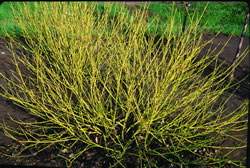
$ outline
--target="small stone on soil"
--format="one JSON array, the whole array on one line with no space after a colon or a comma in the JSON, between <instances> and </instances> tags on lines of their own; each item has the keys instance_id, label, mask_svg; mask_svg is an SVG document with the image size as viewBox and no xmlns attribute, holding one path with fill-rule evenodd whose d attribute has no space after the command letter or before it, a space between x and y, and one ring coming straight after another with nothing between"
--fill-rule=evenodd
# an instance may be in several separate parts
<instances>
[{"instance_id":1,"label":"small stone on soil","mask_svg":"<svg viewBox=\"0 0 250 168\"><path fill-rule=\"evenodd\" d=\"M72 153L69 155L69 158L73 158L75 155L76 154Z\"/></svg>"},{"instance_id":2,"label":"small stone on soil","mask_svg":"<svg viewBox=\"0 0 250 168\"><path fill-rule=\"evenodd\" d=\"M61 151L64 153L68 152L68 151L66 148Z\"/></svg>"}]
</instances>

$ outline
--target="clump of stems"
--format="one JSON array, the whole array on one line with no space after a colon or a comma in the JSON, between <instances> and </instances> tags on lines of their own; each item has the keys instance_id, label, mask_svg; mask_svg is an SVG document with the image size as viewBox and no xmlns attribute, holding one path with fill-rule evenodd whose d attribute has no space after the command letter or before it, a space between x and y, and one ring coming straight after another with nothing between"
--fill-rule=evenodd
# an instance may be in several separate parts
<instances>
[{"instance_id":1,"label":"clump of stems","mask_svg":"<svg viewBox=\"0 0 250 168\"><path fill-rule=\"evenodd\" d=\"M126 167L126 159L131 156L136 157L141 161L137 164L142 168L145 163L151 167L157 167L157 163L153 162L151 158L157 157L179 166L219 164L225 162L226 158L219 158L217 153L209 155L202 155L194 151L204 148L216 149L218 148L233 149L245 147L243 144L238 147L222 147L217 144L228 137L236 139L240 142L239 138L229 135L231 131L247 130L247 121L241 118L247 114L247 101L236 110L226 116L224 107L228 99L220 103L219 108L214 108L215 103L232 84L224 82L232 68L221 71L222 64L217 64L218 55L211 50L199 60L198 56L201 50L212 41L204 42L198 28L200 18L195 20L189 16L191 24L187 26L185 32L178 32L176 27L182 23L173 19L177 10L173 7L170 23L163 32L160 38L156 38L157 20L155 31L147 34L150 25L146 17L147 6L143 9L136 9L132 15L127 15L125 6L120 6L118 15L110 15L118 7L111 3L104 3L104 13L94 12L97 4L86 2L66 2L34 3L34 10L30 9L28 2L22 4L24 8L15 14L16 23L20 28L23 41L15 37L8 36L11 42L9 44L16 70L11 80L1 73L0 74L7 82L9 88L1 87L4 91L0 95L24 109L35 118L36 122L26 122L10 118L20 126L15 129L2 122L1 127L6 135L22 144L25 150L39 146L43 147L39 152L54 144L60 144L64 149L67 142L74 142L71 147L77 144L82 144L73 157L64 157L69 168L74 161L86 151L92 148L99 148L106 152L106 156L114 160L111 166L119 166ZM202 76L203 72L212 62L216 62L213 72L206 76ZM17 55L13 48L14 43L30 54ZM182 157L185 152L189 155L203 160L195 159L189 160ZM27 74L20 68L20 64L25 65ZM248 53L244 52L239 59Z\"/></svg>"}]
</instances>

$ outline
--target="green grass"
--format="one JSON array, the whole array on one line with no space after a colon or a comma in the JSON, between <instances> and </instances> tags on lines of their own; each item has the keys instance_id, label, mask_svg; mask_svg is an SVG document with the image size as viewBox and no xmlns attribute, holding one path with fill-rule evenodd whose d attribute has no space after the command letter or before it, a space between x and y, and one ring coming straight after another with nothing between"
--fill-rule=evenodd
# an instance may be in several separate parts
<instances>
[{"instance_id":1,"label":"green grass","mask_svg":"<svg viewBox=\"0 0 250 168\"><path fill-rule=\"evenodd\" d=\"M6 30L10 35L14 36L17 35L17 37L20 33L20 27L15 23L12 8L11 10L11 6L9 2L4 2L0 7L0 36L4 36ZM99 14L103 14L104 12L104 3L97 3L97 5L95 9L94 10L94 14L97 18ZM122 5L121 4L117 4L117 5L112 7L111 12L109 17L115 16L118 15L119 11L120 10ZM13 2L13 7L15 11L21 13L19 10L23 10L23 4L18 2ZM34 7L34 2L29 2L29 6L31 7L31 11L34 12L35 6ZM125 11L124 11L127 16L129 14L128 10L127 10ZM50 2L46 2L48 3L48 9L50 9ZM39 7L40 7L40 3L38 3L38 7ZM87 4L90 5L92 4L88 2ZM70 17L70 12L68 14ZM38 9L38 10L42 10L39 8ZM128 16L129 18L132 16ZM81 13L78 14L81 15ZM82 4L84 3L83 1Z\"/></svg>"},{"instance_id":2,"label":"green grass","mask_svg":"<svg viewBox=\"0 0 250 168\"><path fill-rule=\"evenodd\" d=\"M217 6L215 3L209 3L209 4L203 18L201 20L200 24L203 25L207 22L206 28L203 30L207 31L216 32L222 31L220 32L227 35L235 35L240 36L242 32L245 20L246 14L246 13L248 9L247 3L242 2L234 3L218 2ZM200 13L204 7L206 5L203 3L193 3L190 11L191 13L196 10ZM246 36L248 37L250 36L249 31L249 27L248 25L246 32Z\"/></svg>"},{"instance_id":3,"label":"green grass","mask_svg":"<svg viewBox=\"0 0 250 168\"><path fill-rule=\"evenodd\" d=\"M246 13L248 8L247 3L241 2L234 3L220 2L215 3L213 2L209 2L203 17L200 22L200 26L203 27L203 33L215 33L220 32L226 35L235 35L240 36L242 32L243 27L245 20ZM159 15L160 17L160 22L163 26L165 22L167 25L170 15L171 7L171 3L151 3L149 10L153 17ZM189 12L191 17L196 13L201 14L206 6L207 3L203 2L193 2L190 6ZM184 15L184 9L185 11L184 5L179 3L177 5L180 13L176 14L176 19L183 19ZM249 26L247 27L246 36L248 37L250 36L249 31ZM190 23L190 18L187 19L187 25L191 24Z\"/></svg>"},{"instance_id":4,"label":"green grass","mask_svg":"<svg viewBox=\"0 0 250 168\"><path fill-rule=\"evenodd\" d=\"M215 3L211 1L208 5L203 17L200 22L200 26L204 33L215 33L220 32L226 35L235 35L240 36L242 32L243 26L245 19L245 14L247 10L247 4L243 2L234 3L220 2ZM171 13L171 9L172 3L160 3L156 2L150 4L149 10L151 19L150 17L149 21L152 21L155 16L160 16L160 23L157 31L160 35L166 24L169 24L168 20L169 20ZM19 28L14 23L12 15L12 12L10 7L9 2L4 2L0 7L0 23L2 23L0 27L0 36L3 36L3 32L4 28L7 28L8 32L13 34L17 33L13 30L17 30ZM190 11L190 16L191 18L195 12L199 12L199 16L203 11L207 3L195 2L191 4ZM178 11L175 17L176 20L183 19L184 14L184 10L183 5L179 4L177 6ZM95 9L95 13L101 12L102 14L104 7L103 9L104 3L99 3ZM247 27L246 36L250 38L249 30L249 26ZM149 32L153 33L154 29L153 24L150 28ZM175 27L181 32L181 24ZM190 23L190 18L186 21L188 26ZM15 10L17 7L16 3L14 3ZM113 14L118 15L116 10ZM142 3L141 7L145 6ZM33 2L30 3L32 6Z\"/></svg>"}]
</instances>

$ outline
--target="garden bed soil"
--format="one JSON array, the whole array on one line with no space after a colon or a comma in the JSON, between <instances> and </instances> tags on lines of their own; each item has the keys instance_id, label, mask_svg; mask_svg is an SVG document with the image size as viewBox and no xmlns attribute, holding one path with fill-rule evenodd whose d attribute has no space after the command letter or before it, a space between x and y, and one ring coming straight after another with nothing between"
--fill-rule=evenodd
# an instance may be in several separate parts
<instances>
[{"instance_id":1,"label":"garden bed soil","mask_svg":"<svg viewBox=\"0 0 250 168\"><path fill-rule=\"evenodd\" d=\"M3 155L5 153L11 154L13 151L17 151L21 148L16 142L5 136L2 130L0 130L0 168L2 164L3 165L20 165L18 166L24 165L28 166L31 165L53 167L65 167L65 163L63 159L54 157L57 155L57 151L53 148L49 148L45 151L38 154L34 151L33 152L34 156L30 158L9 158ZM4 119L7 124L14 125L14 124L9 118L8 114L22 120L29 120L32 118L24 111L16 107L9 103L4 98L0 97L0 116L1 120ZM86 152L75 164L75 167L96 167L94 168L103 167L108 167L107 162L103 154L96 150ZM8 50L5 45L7 41L6 39L0 39L0 72L8 76L11 75L10 69L14 69L15 67L11 61L12 55ZM240 88L233 95L229 101L226 106L229 107L229 113L238 107L244 100L248 99L249 89L249 77L245 81L240 84ZM226 61L227 65L230 65L235 55L239 42L239 37L234 36L229 42L222 53L220 54L219 59ZM249 72L249 56L247 56L239 66L236 70L236 82L244 78ZM215 38L213 42L212 47L219 45L218 49L222 47L226 42L229 37L221 34ZM243 160L246 156L246 148L237 150L231 153L232 159ZM249 45L249 39L245 38L243 44L242 51L246 49ZM235 146L233 139L232 141L227 141L221 146ZM210 47L208 44L201 52L199 56L202 57ZM205 41L214 37L210 34L203 35L203 40ZM0 77L0 83L6 86L6 85L2 77ZM240 133L245 135L245 143L247 136L247 132L245 131ZM228 163L226 167L234 167L232 164ZM135 161L131 158L131 167ZM210 73L208 68L206 74ZM231 93L226 93L226 97ZM165 167L163 162L162 167ZM212 70L212 67L209 69Z\"/></svg>"}]
</instances>

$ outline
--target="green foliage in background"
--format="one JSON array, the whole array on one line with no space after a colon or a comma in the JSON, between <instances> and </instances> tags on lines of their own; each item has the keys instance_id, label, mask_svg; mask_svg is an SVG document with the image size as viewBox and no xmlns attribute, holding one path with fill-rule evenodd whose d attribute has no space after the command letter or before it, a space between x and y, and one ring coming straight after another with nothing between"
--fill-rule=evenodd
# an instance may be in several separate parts
<instances>
[{"instance_id":1,"label":"green foliage in background","mask_svg":"<svg viewBox=\"0 0 250 168\"><path fill-rule=\"evenodd\" d=\"M202 27L206 25L203 30L204 32L209 33L215 33L219 32L223 33L227 35L236 35L240 36L242 31L245 18L245 14L247 11L247 4L243 2L232 3L222 2L210 2L207 8L203 18L201 19L200 24ZM153 21L155 16L160 16L160 24L157 31L160 35L165 27L168 23L169 18L171 17L171 13L172 3L167 3L151 2L149 7L149 11L148 15L150 16L149 21ZM13 29L14 30L19 28L13 23L12 12L9 2L4 2L0 7L0 20L1 24L0 29L0 37L4 34L2 29L7 28L10 33L14 33ZM191 18L197 11L200 16L206 6L206 2L191 2L190 13ZM176 20L183 19L185 9L183 3L176 3L176 6L179 10L175 16ZM94 13L103 13L104 3L99 2L97 6ZM111 15L117 15L118 10L115 10L113 6ZM131 15L130 11L133 7L129 7L125 14ZM149 27L149 32L153 32L154 26L152 23L150 29ZM249 25L246 32L246 37L250 37L249 32ZM181 31L181 22L176 28ZM14 9L17 10L17 4L13 2ZM32 1L30 4L34 11L34 5ZM117 9L121 7L122 4L118 4ZM186 24L190 24L190 19L188 19ZM144 6L144 4L139 4L140 8Z\"/></svg>"},{"instance_id":2,"label":"green foliage in background","mask_svg":"<svg viewBox=\"0 0 250 168\"><path fill-rule=\"evenodd\" d=\"M200 22L200 26L202 26L204 33L215 33L220 32L226 35L236 35L240 36L242 32L248 7L247 3L243 2L230 3L226 2L209 2L207 5L207 2L191 2L189 11L190 17L197 14L195 13L201 14L204 10L206 8L204 15ZM163 24L167 22L170 15L171 8L172 4L168 3L161 4L163 3L151 3L149 10L152 16L160 15L160 23ZM177 3L176 6L180 11L180 13L176 15L176 19L180 17L183 20L185 8L183 3ZM249 30L249 26L247 27L246 36L250 38ZM187 18L187 25L190 24L190 18ZM143 6L141 3L141 7Z\"/></svg>"}]
</instances>

